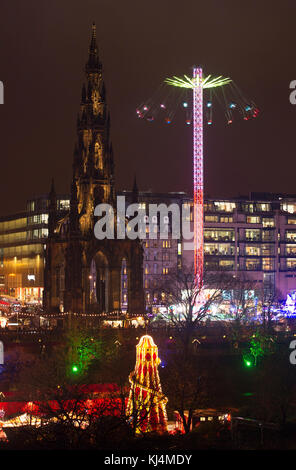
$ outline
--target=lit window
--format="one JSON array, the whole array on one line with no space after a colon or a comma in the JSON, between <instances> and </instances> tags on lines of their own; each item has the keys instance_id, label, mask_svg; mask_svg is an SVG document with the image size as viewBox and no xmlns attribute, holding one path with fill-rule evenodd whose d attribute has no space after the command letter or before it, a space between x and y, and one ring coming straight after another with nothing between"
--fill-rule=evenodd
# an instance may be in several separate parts
<instances>
[{"instance_id":1,"label":"lit window","mask_svg":"<svg viewBox=\"0 0 296 470\"><path fill-rule=\"evenodd\" d=\"M281 210L285 212L292 213L296 213L296 203L282 203L281 206Z\"/></svg>"},{"instance_id":2,"label":"lit window","mask_svg":"<svg viewBox=\"0 0 296 470\"><path fill-rule=\"evenodd\" d=\"M234 230L213 229L212 229L205 229L204 232L204 239L210 241L234 241Z\"/></svg>"},{"instance_id":3,"label":"lit window","mask_svg":"<svg viewBox=\"0 0 296 470\"><path fill-rule=\"evenodd\" d=\"M296 231L286 231L286 239L294 242L296 241Z\"/></svg>"},{"instance_id":4,"label":"lit window","mask_svg":"<svg viewBox=\"0 0 296 470\"><path fill-rule=\"evenodd\" d=\"M245 254L251 256L260 256L260 246L256 245L247 245L245 248Z\"/></svg>"},{"instance_id":5,"label":"lit window","mask_svg":"<svg viewBox=\"0 0 296 470\"><path fill-rule=\"evenodd\" d=\"M261 236L261 231L258 229L246 229L245 232L245 236L246 240L250 240L251 241L256 240L260 240Z\"/></svg>"},{"instance_id":6,"label":"lit window","mask_svg":"<svg viewBox=\"0 0 296 470\"><path fill-rule=\"evenodd\" d=\"M236 206L236 204L232 202L216 201L214 202L214 206L217 211L228 212L232 212L235 210Z\"/></svg>"},{"instance_id":7,"label":"lit window","mask_svg":"<svg viewBox=\"0 0 296 470\"><path fill-rule=\"evenodd\" d=\"M204 246L204 254L207 255L220 255L225 256L234 255L234 246L228 243L214 244L216 243L205 243Z\"/></svg>"},{"instance_id":8,"label":"lit window","mask_svg":"<svg viewBox=\"0 0 296 470\"><path fill-rule=\"evenodd\" d=\"M296 259L291 259L287 258L286 263L286 268L290 270L292 270L296 269Z\"/></svg>"},{"instance_id":9,"label":"lit window","mask_svg":"<svg viewBox=\"0 0 296 470\"><path fill-rule=\"evenodd\" d=\"M226 270L234 270L234 260L219 260L219 267Z\"/></svg>"},{"instance_id":10,"label":"lit window","mask_svg":"<svg viewBox=\"0 0 296 470\"><path fill-rule=\"evenodd\" d=\"M232 223L233 221L233 217L227 216L221 216L220 218L220 222L223 223Z\"/></svg>"},{"instance_id":11,"label":"lit window","mask_svg":"<svg viewBox=\"0 0 296 470\"><path fill-rule=\"evenodd\" d=\"M296 255L296 245L288 245L287 243L286 248L286 254L289 255Z\"/></svg>"},{"instance_id":12,"label":"lit window","mask_svg":"<svg viewBox=\"0 0 296 470\"><path fill-rule=\"evenodd\" d=\"M275 224L274 219L275 218L263 218L262 220L262 224L264 228L274 227Z\"/></svg>"},{"instance_id":13,"label":"lit window","mask_svg":"<svg viewBox=\"0 0 296 470\"><path fill-rule=\"evenodd\" d=\"M257 203L256 206L257 211L263 212L267 212L271 210L271 208L270 203Z\"/></svg>"},{"instance_id":14,"label":"lit window","mask_svg":"<svg viewBox=\"0 0 296 470\"><path fill-rule=\"evenodd\" d=\"M59 209L62 210L66 210L70 209L70 200L60 200L59 203Z\"/></svg>"},{"instance_id":15,"label":"lit window","mask_svg":"<svg viewBox=\"0 0 296 470\"><path fill-rule=\"evenodd\" d=\"M252 258L254 259L247 259L245 260L245 264L246 270L260 270L261 266L260 263L260 259Z\"/></svg>"},{"instance_id":16,"label":"lit window","mask_svg":"<svg viewBox=\"0 0 296 470\"><path fill-rule=\"evenodd\" d=\"M264 256L272 256L274 253L274 246L272 245L261 245L261 255Z\"/></svg>"},{"instance_id":17,"label":"lit window","mask_svg":"<svg viewBox=\"0 0 296 470\"><path fill-rule=\"evenodd\" d=\"M247 223L252 223L259 224L260 222L260 217L254 216L247 216Z\"/></svg>"},{"instance_id":18,"label":"lit window","mask_svg":"<svg viewBox=\"0 0 296 470\"><path fill-rule=\"evenodd\" d=\"M254 204L250 203L251 204L243 204L243 210L246 212L253 213L254 211Z\"/></svg>"},{"instance_id":19,"label":"lit window","mask_svg":"<svg viewBox=\"0 0 296 470\"><path fill-rule=\"evenodd\" d=\"M219 216L215 215L205 215L205 222L218 222L219 220Z\"/></svg>"},{"instance_id":20,"label":"lit window","mask_svg":"<svg viewBox=\"0 0 296 470\"><path fill-rule=\"evenodd\" d=\"M265 271L269 271L274 269L274 263L273 259L267 258L263 258L262 263L262 269Z\"/></svg>"}]
</instances>

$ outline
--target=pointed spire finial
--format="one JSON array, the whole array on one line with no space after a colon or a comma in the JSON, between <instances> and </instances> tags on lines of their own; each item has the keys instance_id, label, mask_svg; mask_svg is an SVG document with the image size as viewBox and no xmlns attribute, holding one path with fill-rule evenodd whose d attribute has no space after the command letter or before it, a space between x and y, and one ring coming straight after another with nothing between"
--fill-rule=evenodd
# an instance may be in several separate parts
<instances>
[{"instance_id":1,"label":"pointed spire finial","mask_svg":"<svg viewBox=\"0 0 296 470\"><path fill-rule=\"evenodd\" d=\"M96 26L95 22L93 22L92 27L92 34L90 46L90 52L97 52L96 35Z\"/></svg>"},{"instance_id":2,"label":"pointed spire finial","mask_svg":"<svg viewBox=\"0 0 296 470\"><path fill-rule=\"evenodd\" d=\"M102 67L100 61L99 62L98 49L96 37L96 25L93 21L92 27L92 31L91 40L89 48L89 57L88 61L86 65L86 70L87 72L96 71L100 71Z\"/></svg>"}]
</instances>

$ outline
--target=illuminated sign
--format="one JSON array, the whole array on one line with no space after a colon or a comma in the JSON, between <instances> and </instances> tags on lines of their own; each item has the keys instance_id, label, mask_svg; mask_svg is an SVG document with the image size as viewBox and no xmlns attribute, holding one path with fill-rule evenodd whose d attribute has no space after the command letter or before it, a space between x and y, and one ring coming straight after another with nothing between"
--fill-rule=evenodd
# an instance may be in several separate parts
<instances>
[{"instance_id":1,"label":"illuminated sign","mask_svg":"<svg viewBox=\"0 0 296 470\"><path fill-rule=\"evenodd\" d=\"M35 281L35 275L28 275L27 277L29 281L32 281L30 280Z\"/></svg>"}]
</instances>

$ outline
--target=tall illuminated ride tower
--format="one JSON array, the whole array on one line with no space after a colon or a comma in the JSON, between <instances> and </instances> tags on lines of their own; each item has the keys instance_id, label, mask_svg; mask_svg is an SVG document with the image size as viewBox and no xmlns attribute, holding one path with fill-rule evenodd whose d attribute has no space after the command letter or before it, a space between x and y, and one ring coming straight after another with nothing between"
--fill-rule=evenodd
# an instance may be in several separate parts
<instances>
[{"instance_id":1,"label":"tall illuminated ride tower","mask_svg":"<svg viewBox=\"0 0 296 470\"><path fill-rule=\"evenodd\" d=\"M203 278L204 240L203 231L204 219L203 214L204 194L203 171L203 99L202 76L202 69L194 67L193 70L193 81L194 85L193 90L193 169L194 203L194 262L195 284L199 290L202 286Z\"/></svg>"},{"instance_id":2,"label":"tall illuminated ride tower","mask_svg":"<svg viewBox=\"0 0 296 470\"><path fill-rule=\"evenodd\" d=\"M192 118L193 122L193 177L194 199L193 213L194 215L194 263L195 285L198 290L202 289L203 281L204 240L203 229L204 222L203 219L204 184L203 169L203 88L212 88L222 86L231 82L230 78L224 78L220 76L212 79L210 75L204 79L202 72L202 68L193 66L193 78L191 79L185 75L184 78L173 77L172 79L166 79L165 82L170 85L186 88L191 88L193 91L193 114Z\"/></svg>"},{"instance_id":3,"label":"tall illuminated ride tower","mask_svg":"<svg viewBox=\"0 0 296 470\"><path fill-rule=\"evenodd\" d=\"M193 124L193 176L194 198L194 267L195 285L198 291L203 287L203 260L204 256L203 217L204 183L203 172L203 119L205 110L206 121L208 125L212 125L212 93L216 95L217 101L225 106L225 113L227 124L232 124L233 120L233 112L236 110L240 113L244 120L257 117L259 111L255 104L246 99L240 90L230 78L224 78L221 76L214 78L210 75L203 77L203 72L201 67L194 66L193 71L192 78L187 76L167 78L164 82L164 84L183 89L181 98L191 90L190 102L192 97L192 108L191 112L187 98L181 105L186 109L186 124ZM163 90L162 85L154 97L148 100L137 108L137 112L138 118L143 118L150 122L154 121L155 117L164 115L164 119L167 124L172 123L172 118L180 103L180 99L175 99L171 93L166 93L166 96L160 96ZM215 88L223 88L220 99L215 92ZM209 99L204 100L204 90L209 89ZM225 88L224 85L230 85Z\"/></svg>"}]
</instances>

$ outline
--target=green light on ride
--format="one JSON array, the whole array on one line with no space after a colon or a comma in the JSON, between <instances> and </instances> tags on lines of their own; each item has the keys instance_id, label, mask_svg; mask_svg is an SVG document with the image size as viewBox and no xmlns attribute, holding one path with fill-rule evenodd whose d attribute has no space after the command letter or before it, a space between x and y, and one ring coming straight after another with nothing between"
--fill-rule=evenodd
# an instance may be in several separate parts
<instances>
[{"instance_id":1,"label":"green light on ride","mask_svg":"<svg viewBox=\"0 0 296 470\"><path fill-rule=\"evenodd\" d=\"M167 78L164 82L169 85L177 87L193 89L197 86L197 84L194 79L185 75L182 77L178 77L174 76L171 78ZM226 85L232 82L231 78L219 76L215 78L209 75L203 78L201 85L203 89L208 88L214 88Z\"/></svg>"},{"instance_id":2,"label":"green light on ride","mask_svg":"<svg viewBox=\"0 0 296 470\"><path fill-rule=\"evenodd\" d=\"M77 373L79 369L78 369L77 365L73 365L72 367L72 371L73 373Z\"/></svg>"}]
</instances>

